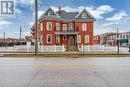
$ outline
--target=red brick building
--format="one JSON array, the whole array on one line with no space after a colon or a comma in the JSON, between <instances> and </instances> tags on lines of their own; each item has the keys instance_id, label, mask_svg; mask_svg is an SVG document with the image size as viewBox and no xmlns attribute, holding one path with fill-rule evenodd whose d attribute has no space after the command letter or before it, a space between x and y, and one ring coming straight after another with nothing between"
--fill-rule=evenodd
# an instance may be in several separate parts
<instances>
[{"instance_id":1,"label":"red brick building","mask_svg":"<svg viewBox=\"0 0 130 87\"><path fill-rule=\"evenodd\" d=\"M55 12L50 8L47 10L46 10L44 14L40 17L38 25L39 25L39 36L40 44L43 45L65 45L69 47L71 46L84 45L93 45L93 26L95 19L85 8L82 12L78 13L79 12L67 12L63 10L60 9L56 12ZM35 37L35 30L33 25L32 30L32 37Z\"/></svg>"}]
</instances>

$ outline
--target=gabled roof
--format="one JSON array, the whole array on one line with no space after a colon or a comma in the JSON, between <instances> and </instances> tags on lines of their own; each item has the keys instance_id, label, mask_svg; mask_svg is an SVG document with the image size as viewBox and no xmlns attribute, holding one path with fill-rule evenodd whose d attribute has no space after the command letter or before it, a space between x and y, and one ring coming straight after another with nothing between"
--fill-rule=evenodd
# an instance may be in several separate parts
<instances>
[{"instance_id":1,"label":"gabled roof","mask_svg":"<svg viewBox=\"0 0 130 87\"><path fill-rule=\"evenodd\" d=\"M59 15L50 8L48 9L47 9L43 15L41 15L40 19L43 19L41 18L45 19L49 19L54 18L59 19L61 17ZM49 14L51 15L48 15Z\"/></svg>"},{"instance_id":2,"label":"gabled roof","mask_svg":"<svg viewBox=\"0 0 130 87\"><path fill-rule=\"evenodd\" d=\"M63 10L59 11L61 12L57 11L56 13L62 18L60 19L67 20L73 20L78 13L79 12L67 12Z\"/></svg>"},{"instance_id":3,"label":"gabled roof","mask_svg":"<svg viewBox=\"0 0 130 87\"><path fill-rule=\"evenodd\" d=\"M60 11L55 12L50 8L46 10L44 14L39 18L42 19L50 19L54 18L57 19L61 19L66 21L70 20L68 21L76 20L89 21L89 20L94 21L95 21L95 19L85 8L81 13L75 12L67 12L63 10L58 10ZM82 14L85 13L87 16L87 18L82 18ZM52 15L47 15L50 14Z\"/></svg>"},{"instance_id":4,"label":"gabled roof","mask_svg":"<svg viewBox=\"0 0 130 87\"><path fill-rule=\"evenodd\" d=\"M86 9L82 9L84 10L76 16L75 19L85 19L83 18L82 18L82 14L84 13L88 16L86 17L90 19L94 19L94 18Z\"/></svg>"}]
</instances>

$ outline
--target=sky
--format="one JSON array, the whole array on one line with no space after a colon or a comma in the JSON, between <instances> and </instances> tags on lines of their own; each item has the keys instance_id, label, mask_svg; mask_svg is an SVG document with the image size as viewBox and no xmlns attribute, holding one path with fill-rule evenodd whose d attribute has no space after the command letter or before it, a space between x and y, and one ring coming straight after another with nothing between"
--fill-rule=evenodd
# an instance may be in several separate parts
<instances>
[{"instance_id":1,"label":"sky","mask_svg":"<svg viewBox=\"0 0 130 87\"><path fill-rule=\"evenodd\" d=\"M94 33L95 35L108 32L116 32L117 28L119 29L119 32L126 32L130 31L130 4L129 6L130 0L39 0L38 3L39 10L38 15L40 18L40 15L44 13L44 11L50 7L55 11L57 11L59 6L61 6L63 11L64 10L70 12L81 12L84 8L90 12L96 19L96 21L94 24ZM6 35L6 37L11 38L19 38L19 31L20 25L22 28L22 37L24 37L28 35L30 35L31 29L31 27L34 22L34 0L15 0L15 15L6 17L0 16L0 38L4 37L3 36L4 31Z\"/></svg>"}]
</instances>

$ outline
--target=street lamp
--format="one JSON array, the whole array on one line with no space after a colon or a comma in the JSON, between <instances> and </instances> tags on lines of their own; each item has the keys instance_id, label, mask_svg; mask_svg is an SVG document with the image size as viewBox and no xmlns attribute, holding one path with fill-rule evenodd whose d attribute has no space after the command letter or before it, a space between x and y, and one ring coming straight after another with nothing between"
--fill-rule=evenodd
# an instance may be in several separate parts
<instances>
[{"instance_id":1,"label":"street lamp","mask_svg":"<svg viewBox=\"0 0 130 87\"><path fill-rule=\"evenodd\" d=\"M119 32L117 27L117 54L119 54Z\"/></svg>"},{"instance_id":2,"label":"street lamp","mask_svg":"<svg viewBox=\"0 0 130 87\"><path fill-rule=\"evenodd\" d=\"M38 53L38 28L37 30L38 26L38 0L34 0L35 2L34 1L35 5L35 54L37 57Z\"/></svg>"}]
</instances>

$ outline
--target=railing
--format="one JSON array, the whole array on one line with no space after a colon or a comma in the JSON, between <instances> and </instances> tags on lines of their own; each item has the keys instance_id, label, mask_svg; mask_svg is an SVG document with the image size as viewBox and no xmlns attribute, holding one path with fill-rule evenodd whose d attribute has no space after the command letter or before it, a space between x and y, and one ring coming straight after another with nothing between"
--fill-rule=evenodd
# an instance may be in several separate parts
<instances>
[{"instance_id":1,"label":"railing","mask_svg":"<svg viewBox=\"0 0 130 87\"><path fill-rule=\"evenodd\" d=\"M55 26L55 30L58 31L79 31L78 27L76 26L61 26L63 27L59 26Z\"/></svg>"},{"instance_id":2,"label":"railing","mask_svg":"<svg viewBox=\"0 0 130 87\"><path fill-rule=\"evenodd\" d=\"M35 47L33 46L13 46L11 47L0 47L0 52L34 52L35 51ZM66 50L65 46L63 45L61 46L56 45L52 46L39 46L38 50L40 51L38 52L65 52Z\"/></svg>"}]
</instances>

